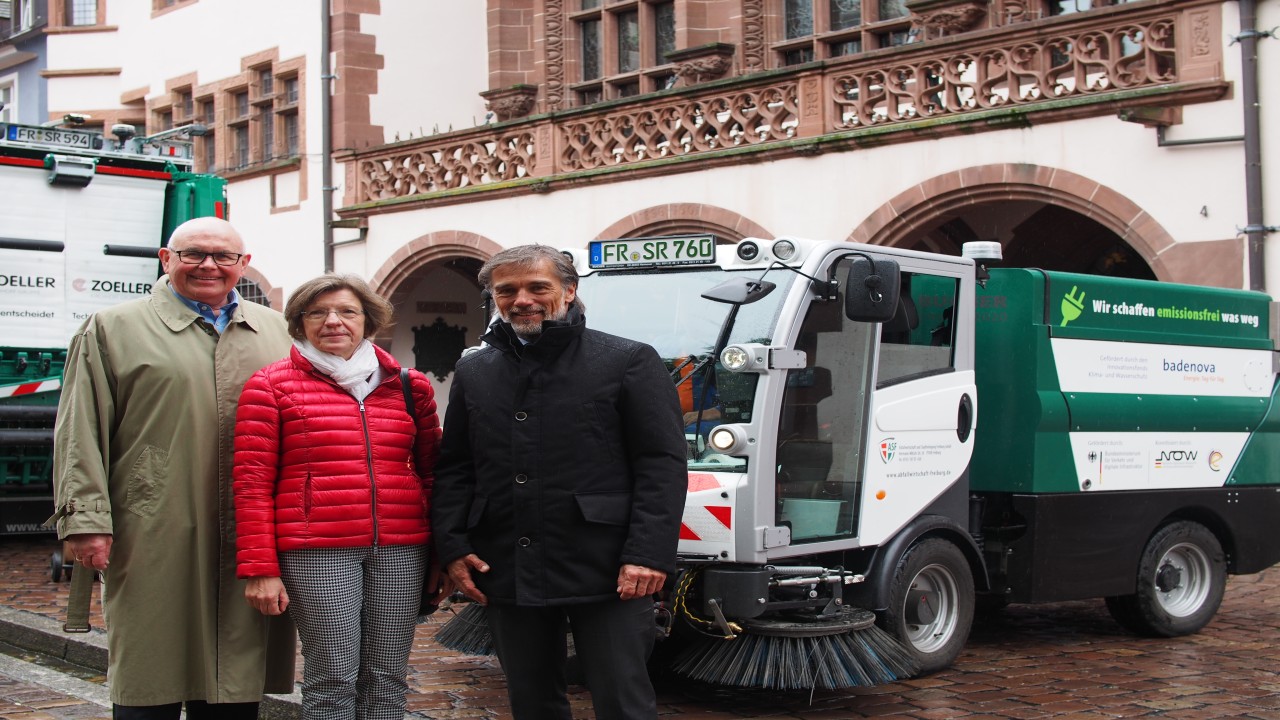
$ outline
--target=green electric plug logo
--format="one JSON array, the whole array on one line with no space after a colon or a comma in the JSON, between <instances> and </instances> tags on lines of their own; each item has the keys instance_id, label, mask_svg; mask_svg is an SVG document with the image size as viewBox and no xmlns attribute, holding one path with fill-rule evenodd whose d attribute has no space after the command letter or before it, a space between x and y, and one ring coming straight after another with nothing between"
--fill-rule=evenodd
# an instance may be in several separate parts
<instances>
[{"instance_id":1,"label":"green electric plug logo","mask_svg":"<svg viewBox=\"0 0 1280 720\"><path fill-rule=\"evenodd\" d=\"M1077 294L1078 286L1073 286L1071 292L1065 295L1062 301L1061 308L1063 319L1060 326L1065 326L1070 322L1078 318L1083 313L1085 293L1081 291Z\"/></svg>"}]
</instances>

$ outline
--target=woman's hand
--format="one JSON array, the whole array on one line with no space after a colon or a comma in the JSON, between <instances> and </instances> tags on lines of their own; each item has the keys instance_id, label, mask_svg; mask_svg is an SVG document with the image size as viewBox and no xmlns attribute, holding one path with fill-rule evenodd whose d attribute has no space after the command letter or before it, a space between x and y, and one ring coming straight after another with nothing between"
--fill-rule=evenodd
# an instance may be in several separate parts
<instances>
[{"instance_id":1,"label":"woman's hand","mask_svg":"<svg viewBox=\"0 0 1280 720\"><path fill-rule=\"evenodd\" d=\"M255 577L248 579L245 595L249 604L264 615L279 615L285 612L289 603L287 591L279 577Z\"/></svg>"}]
</instances>

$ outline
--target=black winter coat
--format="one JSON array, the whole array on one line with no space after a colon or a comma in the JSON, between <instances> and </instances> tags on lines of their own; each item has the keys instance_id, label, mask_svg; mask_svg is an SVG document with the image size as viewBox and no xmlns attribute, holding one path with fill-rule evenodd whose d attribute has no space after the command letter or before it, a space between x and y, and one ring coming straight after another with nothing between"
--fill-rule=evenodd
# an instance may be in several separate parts
<instances>
[{"instance_id":1,"label":"black winter coat","mask_svg":"<svg viewBox=\"0 0 1280 720\"><path fill-rule=\"evenodd\" d=\"M564 322L545 322L542 337L523 347L509 324L499 323L483 338L489 346L458 361L450 393L432 503L432 523L441 562L446 563L473 552L490 565L489 573L472 572L478 587L494 602L532 606L568 604L617 598L617 577L622 564L635 564L673 573L687 482L686 449L678 396L657 352L648 345L588 329L575 307Z\"/></svg>"}]
</instances>

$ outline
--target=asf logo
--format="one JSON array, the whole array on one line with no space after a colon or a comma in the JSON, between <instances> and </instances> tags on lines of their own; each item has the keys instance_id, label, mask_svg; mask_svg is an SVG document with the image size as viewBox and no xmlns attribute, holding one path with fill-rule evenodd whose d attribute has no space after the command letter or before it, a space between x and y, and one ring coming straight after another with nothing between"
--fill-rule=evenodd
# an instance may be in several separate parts
<instances>
[{"instance_id":1,"label":"asf logo","mask_svg":"<svg viewBox=\"0 0 1280 720\"><path fill-rule=\"evenodd\" d=\"M891 461L896 453L898 443L895 438L886 438L881 441L879 445L879 450L882 461L887 464Z\"/></svg>"}]
</instances>

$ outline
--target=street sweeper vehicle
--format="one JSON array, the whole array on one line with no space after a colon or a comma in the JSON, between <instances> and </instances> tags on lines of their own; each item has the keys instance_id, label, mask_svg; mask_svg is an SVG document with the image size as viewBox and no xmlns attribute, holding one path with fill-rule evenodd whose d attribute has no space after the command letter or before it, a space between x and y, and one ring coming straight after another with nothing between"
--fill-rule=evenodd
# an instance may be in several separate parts
<instances>
[{"instance_id":1,"label":"street sweeper vehicle","mask_svg":"<svg viewBox=\"0 0 1280 720\"><path fill-rule=\"evenodd\" d=\"M1197 632L1215 616L1229 574L1256 573L1280 560L1280 409L1276 409L1277 337L1272 302L1262 293L1026 269L991 269L998 244L971 244L962 258L876 246L785 238L721 243L709 235L598 241L572 254L591 327L648 342L666 361L686 407L689 487L679 543L679 572L658 608L673 632L654 654L661 666L710 683L780 689L874 685L948 667L963 649L977 606L1102 598L1119 624L1141 635L1172 637Z\"/></svg>"},{"instance_id":2,"label":"street sweeper vehicle","mask_svg":"<svg viewBox=\"0 0 1280 720\"><path fill-rule=\"evenodd\" d=\"M49 533L41 524L51 514L53 427L67 345L76 328L94 311L149 292L160 271L157 252L173 227L194 216L225 215L225 181L214 176L192 174L191 145L181 130L141 139L130 125L113 126L114 138L85 129L0 123L0 534ZM61 579L63 564L57 552L52 562L54 581Z\"/></svg>"}]
</instances>

